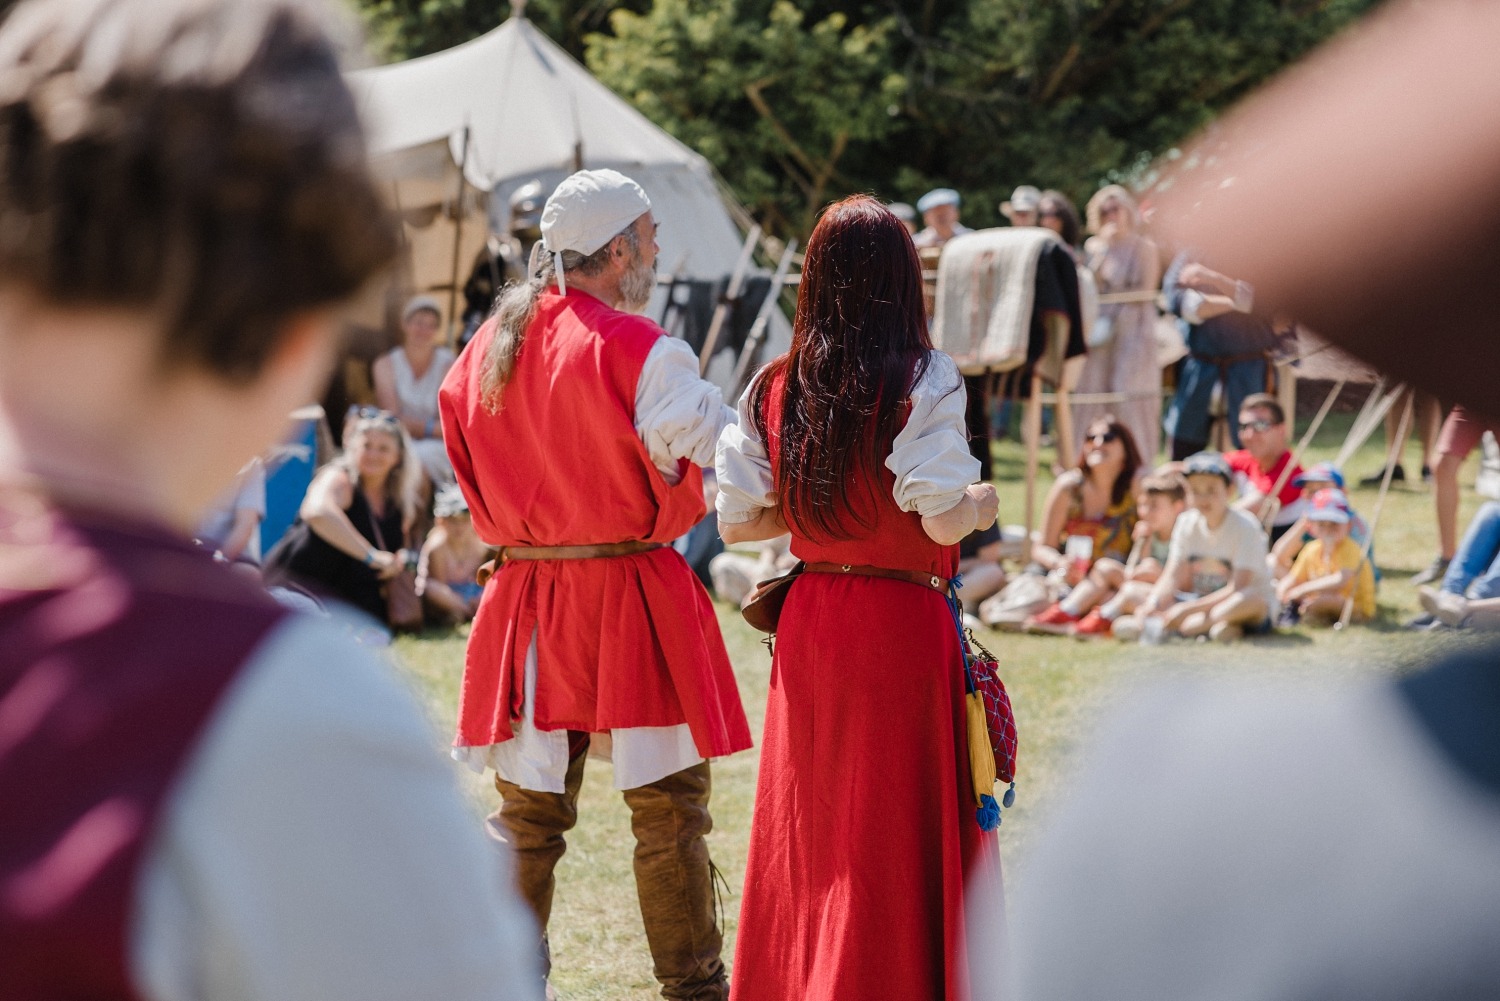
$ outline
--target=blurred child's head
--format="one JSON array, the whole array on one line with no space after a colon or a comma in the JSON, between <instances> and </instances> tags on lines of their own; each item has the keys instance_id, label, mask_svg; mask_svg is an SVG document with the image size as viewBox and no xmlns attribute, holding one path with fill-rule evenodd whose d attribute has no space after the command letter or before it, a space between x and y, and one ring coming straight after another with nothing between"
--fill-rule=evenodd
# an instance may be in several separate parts
<instances>
[{"instance_id":1,"label":"blurred child's head","mask_svg":"<svg viewBox=\"0 0 1500 1001\"><path fill-rule=\"evenodd\" d=\"M1195 509L1206 515L1213 516L1220 514L1228 507L1232 477L1230 469L1223 456L1216 452L1200 452L1188 458L1183 464L1183 472L1187 486L1187 501Z\"/></svg>"},{"instance_id":2,"label":"blurred child's head","mask_svg":"<svg viewBox=\"0 0 1500 1001\"><path fill-rule=\"evenodd\" d=\"M1338 542L1348 536L1351 515L1346 496L1342 491L1335 488L1325 488L1313 495L1310 509L1307 515L1310 530L1315 538L1328 542Z\"/></svg>"},{"instance_id":3,"label":"blurred child's head","mask_svg":"<svg viewBox=\"0 0 1500 1001\"><path fill-rule=\"evenodd\" d=\"M468 504L459 487L455 485L449 485L440 490L434 500L434 516L437 522L449 531L470 529L472 525Z\"/></svg>"},{"instance_id":4,"label":"blurred child's head","mask_svg":"<svg viewBox=\"0 0 1500 1001\"><path fill-rule=\"evenodd\" d=\"M1169 537L1177 517L1185 509L1187 486L1183 477L1176 473L1157 473L1145 477L1141 483L1137 501L1138 517L1150 527L1153 533L1160 538Z\"/></svg>"},{"instance_id":5,"label":"blurred child's head","mask_svg":"<svg viewBox=\"0 0 1500 1001\"><path fill-rule=\"evenodd\" d=\"M1323 489L1333 488L1342 491L1345 485L1343 475L1336 465L1330 462L1319 462L1292 480L1294 486L1302 487L1304 497L1310 498Z\"/></svg>"}]
</instances>

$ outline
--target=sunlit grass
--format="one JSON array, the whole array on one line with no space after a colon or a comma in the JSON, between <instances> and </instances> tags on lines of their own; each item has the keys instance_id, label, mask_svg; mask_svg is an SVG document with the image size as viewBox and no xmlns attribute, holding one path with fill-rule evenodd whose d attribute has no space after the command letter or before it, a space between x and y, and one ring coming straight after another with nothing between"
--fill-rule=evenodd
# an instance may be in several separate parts
<instances>
[{"instance_id":1,"label":"sunlit grass","mask_svg":"<svg viewBox=\"0 0 1500 1001\"><path fill-rule=\"evenodd\" d=\"M1415 483L1392 488L1377 529L1377 561L1383 572L1378 622L1340 632L1302 628L1232 646L1176 643L1160 647L988 633L982 638L1001 658L1003 675L1015 703L1021 739L1017 805L1007 813L1000 836L1009 881L1024 880L1028 846L1046 809L1067 786L1067 773L1098 718L1121 694L1177 671L1213 675L1271 671L1310 678L1398 671L1469 639L1463 634L1412 633L1398 627L1418 610L1410 578L1436 554L1431 489ZM551 926L555 985L565 999L646 999L658 996L637 909L631 862L633 846L627 809L611 786L608 765L590 763L581 797L580 821L558 870L558 888ZM732 955L758 755L755 749L715 764L711 852L729 881L725 959ZM466 635L446 632L399 640L396 652L441 734L452 734ZM736 610L721 606L719 616L754 735L760 736L770 660L759 636L740 620ZM996 443L996 467L1003 522L1021 522L1023 454L1014 442ZM1334 458L1350 420L1335 414L1314 444L1309 461ZM495 808L497 797L488 780L462 772L477 818ZM1384 449L1378 436L1345 470L1351 483L1379 467ZM1460 526L1480 503L1470 490L1476 459L1465 470ZM1352 487L1352 500L1367 519L1374 515L1375 489ZM899 753L899 740L921 740L923 735L894 732L893 753ZM1038 486L1038 504L1050 479Z\"/></svg>"}]
</instances>

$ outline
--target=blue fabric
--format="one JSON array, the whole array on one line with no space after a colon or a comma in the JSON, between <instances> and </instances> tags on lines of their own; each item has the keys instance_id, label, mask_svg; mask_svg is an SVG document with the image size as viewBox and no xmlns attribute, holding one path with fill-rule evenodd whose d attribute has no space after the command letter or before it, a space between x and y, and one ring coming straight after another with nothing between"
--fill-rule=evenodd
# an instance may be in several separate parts
<instances>
[{"instance_id":1,"label":"blue fabric","mask_svg":"<svg viewBox=\"0 0 1500 1001\"><path fill-rule=\"evenodd\" d=\"M1432 669L1408 676L1396 684L1410 708L1439 748L1458 771L1494 795L1500 795L1500 728L1494 725L1500 709L1500 672L1495 671L1497 648L1491 646L1449 658Z\"/></svg>"},{"instance_id":2,"label":"blue fabric","mask_svg":"<svg viewBox=\"0 0 1500 1001\"><path fill-rule=\"evenodd\" d=\"M1466 594L1475 599L1500 597L1500 503L1489 501L1480 508L1470 523L1442 582L1441 590L1460 595Z\"/></svg>"}]
</instances>

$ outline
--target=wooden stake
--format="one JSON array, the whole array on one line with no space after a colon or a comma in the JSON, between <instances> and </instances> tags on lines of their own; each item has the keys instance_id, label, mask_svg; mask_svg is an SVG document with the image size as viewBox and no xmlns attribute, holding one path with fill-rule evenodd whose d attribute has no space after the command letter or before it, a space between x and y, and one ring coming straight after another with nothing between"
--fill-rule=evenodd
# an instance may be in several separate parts
<instances>
[{"instance_id":1,"label":"wooden stake","mask_svg":"<svg viewBox=\"0 0 1500 1001\"><path fill-rule=\"evenodd\" d=\"M733 399L738 399L748 385L760 347L765 338L771 316L777 305L795 255L797 241L794 237L788 242L778 263L765 298L740 353L730 384Z\"/></svg>"},{"instance_id":2,"label":"wooden stake","mask_svg":"<svg viewBox=\"0 0 1500 1001\"><path fill-rule=\"evenodd\" d=\"M721 330L739 297L744 278L752 259L753 253L763 229L756 223L747 236L723 297L716 308L700 354L700 375L705 374L716 349Z\"/></svg>"},{"instance_id":3,"label":"wooden stake","mask_svg":"<svg viewBox=\"0 0 1500 1001\"><path fill-rule=\"evenodd\" d=\"M1356 576L1344 603L1339 620L1335 626L1340 631L1346 627L1352 616L1355 591L1358 584L1358 575L1364 564L1369 558L1369 553L1373 545L1374 535L1392 479L1397 457L1394 453L1388 453L1387 459L1375 508L1368 524L1368 534L1361 550L1361 560L1355 571ZM1399 426L1398 440L1405 438L1412 416L1415 393L1408 395Z\"/></svg>"},{"instance_id":4,"label":"wooden stake","mask_svg":"<svg viewBox=\"0 0 1500 1001\"><path fill-rule=\"evenodd\" d=\"M1026 446L1025 491L1024 513L1025 517L1026 537L1023 549L1023 565L1031 564L1035 515L1035 490L1038 470L1042 411L1042 379L1034 374L1031 383L1031 394L1027 404L1024 421L1023 434Z\"/></svg>"}]
</instances>

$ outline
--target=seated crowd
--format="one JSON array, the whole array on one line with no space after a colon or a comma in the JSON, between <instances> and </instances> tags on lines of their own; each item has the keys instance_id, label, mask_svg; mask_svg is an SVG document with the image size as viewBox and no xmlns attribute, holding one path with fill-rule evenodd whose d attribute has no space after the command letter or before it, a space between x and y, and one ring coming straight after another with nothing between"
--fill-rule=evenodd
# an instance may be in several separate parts
<instances>
[{"instance_id":1,"label":"seated crowd","mask_svg":"<svg viewBox=\"0 0 1500 1001\"><path fill-rule=\"evenodd\" d=\"M1170 636L1226 641L1295 624L1363 623L1375 618L1378 580L1368 525L1351 506L1339 468L1325 461L1302 471L1288 448L1289 423L1278 401L1258 393L1244 399L1236 425L1244 447L1222 455L1206 451L1148 470L1129 427L1108 415L1089 424L1077 464L1056 477L1044 503L1041 529L1032 539L1029 565L1009 575L1001 561L1025 549L993 527L961 542L960 599L971 622L1032 633L1154 642ZM314 475L292 527L263 554L258 530L266 511L266 468L260 460L244 468L220 508L200 529L200 543L229 561L259 568L274 591L305 607L320 596L337 598L389 628L454 625L472 620L482 593L474 574L493 553L474 533L464 497L412 438L410 417L365 406L349 411L340 453ZM1439 587L1418 591L1430 621L1447 626L1500 627L1500 502L1490 502L1475 517ZM695 568L718 599L736 604L756 583L796 565L784 538L763 544L755 554L712 547ZM424 342L433 304L419 297L406 310L404 343ZM389 594L393 587L413 589L421 620L392 622ZM421 428L430 444L441 445L441 428L424 421Z\"/></svg>"},{"instance_id":2,"label":"seated crowd","mask_svg":"<svg viewBox=\"0 0 1500 1001\"><path fill-rule=\"evenodd\" d=\"M222 559L261 574L274 593L299 607L327 608L318 599L333 598L363 612L388 629L469 622L477 610L480 591L474 574L493 553L474 534L465 500L453 481L437 416L437 393L454 353L439 344L440 310L432 298L418 295L403 310L401 344L375 362L372 379L379 407L352 407L342 427L342 450L315 473L299 506L295 524L263 551L260 530L267 511L266 463L257 459L240 472L231 490L199 529L198 542ZM399 615L396 590L408 591L409 614Z\"/></svg>"}]
</instances>

